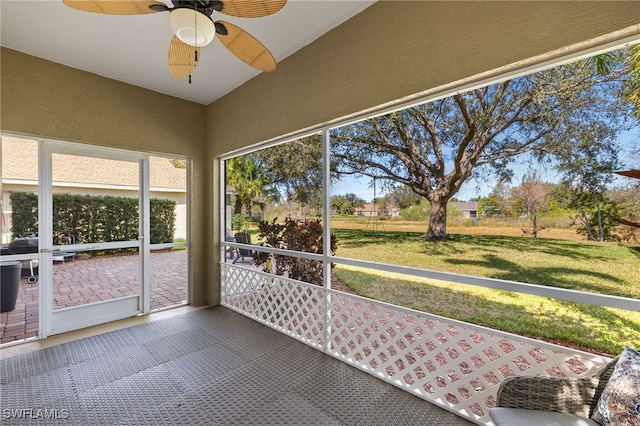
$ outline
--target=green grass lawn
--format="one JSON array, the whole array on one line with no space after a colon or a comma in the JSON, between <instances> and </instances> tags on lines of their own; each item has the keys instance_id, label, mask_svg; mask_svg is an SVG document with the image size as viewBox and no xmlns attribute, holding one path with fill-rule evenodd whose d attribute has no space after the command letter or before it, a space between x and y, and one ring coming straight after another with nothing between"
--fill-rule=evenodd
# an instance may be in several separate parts
<instances>
[{"instance_id":1,"label":"green grass lawn","mask_svg":"<svg viewBox=\"0 0 640 426\"><path fill-rule=\"evenodd\" d=\"M392 264L523 282L640 299L640 253L617 244L516 237L452 235L449 241L433 243L421 239L421 233L403 232L380 232L376 234L360 230L334 229L338 242L338 256ZM613 355L621 352L626 344L640 349L640 313L561 301L515 293L337 265L335 271L337 277L361 295L375 299L489 327Z\"/></svg>"}]
</instances>

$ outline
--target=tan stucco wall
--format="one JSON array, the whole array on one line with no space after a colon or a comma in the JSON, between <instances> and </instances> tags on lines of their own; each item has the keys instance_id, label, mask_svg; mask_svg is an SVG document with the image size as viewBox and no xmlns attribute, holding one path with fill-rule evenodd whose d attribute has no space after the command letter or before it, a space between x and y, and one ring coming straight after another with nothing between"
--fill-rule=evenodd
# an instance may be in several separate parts
<instances>
[{"instance_id":1,"label":"tan stucco wall","mask_svg":"<svg viewBox=\"0 0 640 426\"><path fill-rule=\"evenodd\" d=\"M202 105L182 100L40 59L2 47L1 97L2 101L1 122L2 130L32 136L136 150L186 155L195 155L203 146L204 110Z\"/></svg>"},{"instance_id":2,"label":"tan stucco wall","mask_svg":"<svg viewBox=\"0 0 640 426\"><path fill-rule=\"evenodd\" d=\"M200 225L208 223L207 198L211 189L207 178L209 165L205 157L204 106L164 95L43 60L2 47L1 53L0 130L27 136L149 152L189 156L192 160L189 221L191 225L189 240L191 257L190 266L192 303L198 305L207 303L206 288L214 280L208 267L210 257L207 228Z\"/></svg>"},{"instance_id":3,"label":"tan stucco wall","mask_svg":"<svg viewBox=\"0 0 640 426\"><path fill-rule=\"evenodd\" d=\"M187 156L192 157L190 235L193 302L215 304L219 300L218 269L215 259L219 246L209 244L219 238L215 224L221 208L218 187L220 165L216 158L223 153L323 123L405 97L550 52L569 54L574 44L633 26L621 34L639 33L640 9L637 2L472 2L385 1L376 4L300 51L279 63L276 72L260 75L209 106L205 107L113 81L2 48L1 97L1 130L26 135Z\"/></svg>"},{"instance_id":4,"label":"tan stucco wall","mask_svg":"<svg viewBox=\"0 0 640 426\"><path fill-rule=\"evenodd\" d=\"M405 97L556 50L631 26L640 24L640 1L568 2L536 2L383 1L377 3L300 51L279 63L275 72L261 75L207 107L207 135L213 156L323 123Z\"/></svg>"}]
</instances>

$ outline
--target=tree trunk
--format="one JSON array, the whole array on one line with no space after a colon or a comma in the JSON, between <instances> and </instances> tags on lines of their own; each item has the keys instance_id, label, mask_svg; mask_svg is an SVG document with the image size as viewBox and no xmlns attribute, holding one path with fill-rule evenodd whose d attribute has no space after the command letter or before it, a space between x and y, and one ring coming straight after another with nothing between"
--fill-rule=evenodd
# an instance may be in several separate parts
<instances>
[{"instance_id":1,"label":"tree trunk","mask_svg":"<svg viewBox=\"0 0 640 426\"><path fill-rule=\"evenodd\" d=\"M534 213L533 220L533 237L537 239L538 233L537 217L537 213Z\"/></svg>"},{"instance_id":2,"label":"tree trunk","mask_svg":"<svg viewBox=\"0 0 640 426\"><path fill-rule=\"evenodd\" d=\"M592 232L589 219L583 207L576 194L572 190L572 195L577 209L586 231L588 240L595 241L595 238Z\"/></svg>"},{"instance_id":3,"label":"tree trunk","mask_svg":"<svg viewBox=\"0 0 640 426\"><path fill-rule=\"evenodd\" d=\"M597 214L597 218L599 235L599 242L604 242L604 230L602 222L602 214L600 206L599 197L597 193L596 193L594 197L595 198L595 202Z\"/></svg>"},{"instance_id":4,"label":"tree trunk","mask_svg":"<svg viewBox=\"0 0 640 426\"><path fill-rule=\"evenodd\" d=\"M431 202L431 210L428 228L426 238L433 241L440 240L445 240L448 238L446 228L446 209L447 201L441 202Z\"/></svg>"},{"instance_id":5,"label":"tree trunk","mask_svg":"<svg viewBox=\"0 0 640 426\"><path fill-rule=\"evenodd\" d=\"M234 204L233 214L235 215L243 213L242 212L242 202L241 198L236 196Z\"/></svg>"},{"instance_id":6,"label":"tree trunk","mask_svg":"<svg viewBox=\"0 0 640 426\"><path fill-rule=\"evenodd\" d=\"M252 216L252 200L250 199L248 199L244 204L245 213L251 218Z\"/></svg>"}]
</instances>

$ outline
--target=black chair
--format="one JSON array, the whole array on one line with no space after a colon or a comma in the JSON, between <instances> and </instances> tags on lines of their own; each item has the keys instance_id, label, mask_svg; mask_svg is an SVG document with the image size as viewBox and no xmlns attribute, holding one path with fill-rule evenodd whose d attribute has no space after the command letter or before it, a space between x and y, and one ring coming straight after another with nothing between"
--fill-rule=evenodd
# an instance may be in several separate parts
<instances>
[{"instance_id":1,"label":"black chair","mask_svg":"<svg viewBox=\"0 0 640 426\"><path fill-rule=\"evenodd\" d=\"M237 254L233 262L234 264L240 261L245 262L245 257L249 257L253 260L255 260L255 251L245 248L237 248ZM250 234L243 232L239 232L234 235L235 240L237 243L248 244L252 244Z\"/></svg>"},{"instance_id":2,"label":"black chair","mask_svg":"<svg viewBox=\"0 0 640 426\"><path fill-rule=\"evenodd\" d=\"M236 242L236 241L232 232L229 228L225 228L225 241L228 242ZM226 256L227 254L232 261L235 257L236 249L233 247L227 247L226 250Z\"/></svg>"}]
</instances>

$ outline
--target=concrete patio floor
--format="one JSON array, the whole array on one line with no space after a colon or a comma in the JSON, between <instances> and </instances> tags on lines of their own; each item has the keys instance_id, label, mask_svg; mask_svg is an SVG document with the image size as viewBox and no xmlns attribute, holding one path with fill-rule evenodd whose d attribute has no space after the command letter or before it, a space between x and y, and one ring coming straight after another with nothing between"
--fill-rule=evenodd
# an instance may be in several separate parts
<instances>
[{"instance_id":1,"label":"concrete patio floor","mask_svg":"<svg viewBox=\"0 0 640 426\"><path fill-rule=\"evenodd\" d=\"M64 308L137 294L139 286L138 278L139 264L138 255L129 255L103 256L88 258L78 257L74 260L54 263L53 294L54 309ZM186 304L187 268L187 250L167 250L151 252L150 277L150 309L154 310ZM38 336L39 310L39 289L40 281L34 284L28 284L25 276L20 281L20 287L17 301L14 311L0 313L0 344Z\"/></svg>"}]
</instances>

